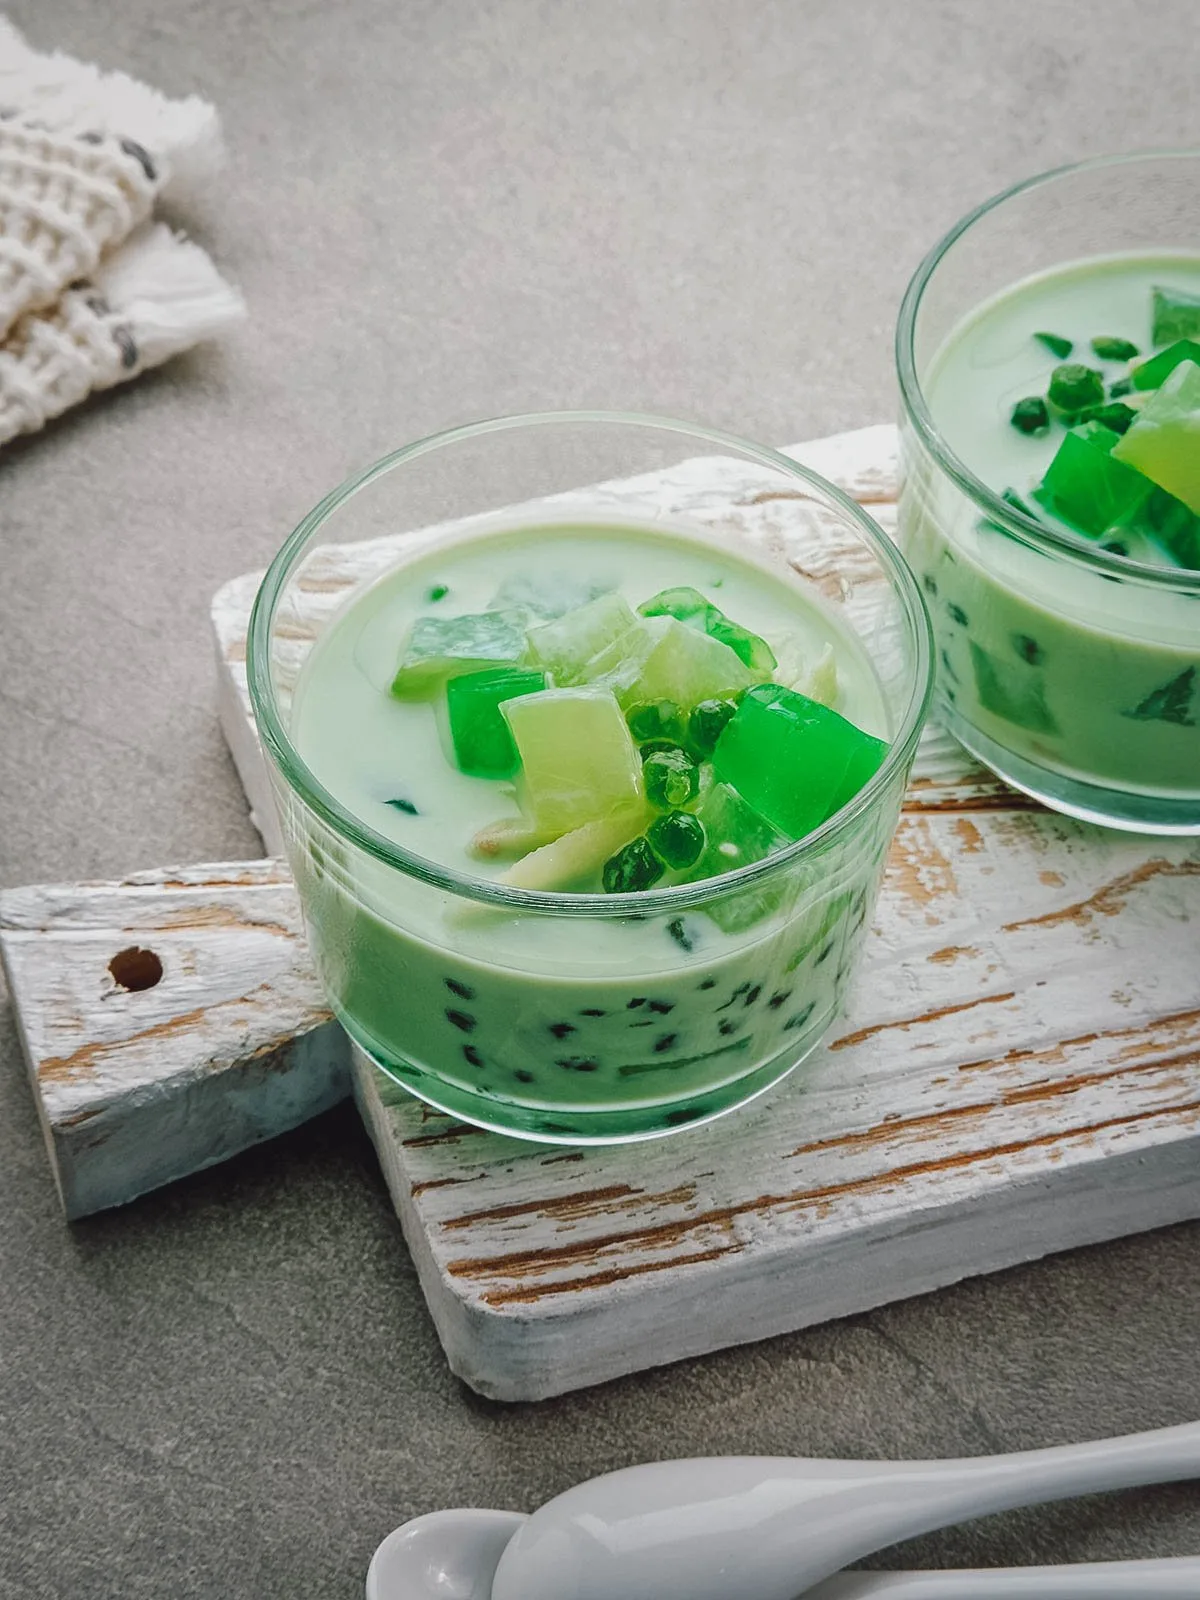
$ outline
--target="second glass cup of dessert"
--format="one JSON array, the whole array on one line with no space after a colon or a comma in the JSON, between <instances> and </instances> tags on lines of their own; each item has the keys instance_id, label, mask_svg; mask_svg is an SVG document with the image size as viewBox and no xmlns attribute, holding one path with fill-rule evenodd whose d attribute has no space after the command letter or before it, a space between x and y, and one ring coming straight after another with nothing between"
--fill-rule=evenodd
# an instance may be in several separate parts
<instances>
[{"instance_id":1,"label":"second glass cup of dessert","mask_svg":"<svg viewBox=\"0 0 1200 1600\"><path fill-rule=\"evenodd\" d=\"M671 1132L715 1117L775 1084L814 1048L838 1011L867 926L932 686L932 644L925 605L905 563L858 505L786 457L720 433L663 419L582 413L509 418L453 430L399 449L329 495L298 527L269 568L250 623L248 679L315 960L332 1005L354 1042L385 1073L426 1102L483 1127L550 1142L616 1142Z\"/></svg>"},{"instance_id":2,"label":"second glass cup of dessert","mask_svg":"<svg viewBox=\"0 0 1200 1600\"><path fill-rule=\"evenodd\" d=\"M938 642L938 714L963 745L1013 785L1067 814L1119 828L1167 834L1200 834L1200 151L1100 159L1030 179L979 207L939 243L919 268L902 303L897 336L903 478L900 506L900 543L924 586Z\"/></svg>"}]
</instances>

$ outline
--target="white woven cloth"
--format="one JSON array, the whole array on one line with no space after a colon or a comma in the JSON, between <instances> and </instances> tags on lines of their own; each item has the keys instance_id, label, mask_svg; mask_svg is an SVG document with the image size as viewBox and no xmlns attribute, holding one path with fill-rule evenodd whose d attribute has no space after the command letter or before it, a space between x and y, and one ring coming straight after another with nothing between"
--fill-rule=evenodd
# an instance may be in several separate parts
<instances>
[{"instance_id":1,"label":"white woven cloth","mask_svg":"<svg viewBox=\"0 0 1200 1600\"><path fill-rule=\"evenodd\" d=\"M0 446L20 433L33 432L92 393L131 379L174 354L225 329L246 314L242 299L221 277L205 252L161 224L150 223L137 231L104 262L92 280L74 283L50 308L21 317L0 348Z\"/></svg>"},{"instance_id":2,"label":"white woven cloth","mask_svg":"<svg viewBox=\"0 0 1200 1600\"><path fill-rule=\"evenodd\" d=\"M135 144L153 160L163 192L174 202L189 203L221 165L222 151L219 120L214 106L193 95L175 101L120 71L104 71L58 52L42 53L31 48L9 21L0 16L0 109L34 122L49 131L82 134L107 133Z\"/></svg>"},{"instance_id":3,"label":"white woven cloth","mask_svg":"<svg viewBox=\"0 0 1200 1600\"><path fill-rule=\"evenodd\" d=\"M103 255L150 215L159 184L152 158L133 142L98 133L86 138L44 130L23 120L0 119L0 339L25 312L51 306L68 284L95 271Z\"/></svg>"},{"instance_id":4,"label":"white woven cloth","mask_svg":"<svg viewBox=\"0 0 1200 1600\"><path fill-rule=\"evenodd\" d=\"M105 72L57 53L34 52L7 21L0 17L0 443L36 429L94 391L111 387L224 328L245 314L244 303L199 248L149 219L158 195L169 192L175 203L190 196L218 166L222 148L216 111L196 96L173 101L120 72Z\"/></svg>"}]
</instances>

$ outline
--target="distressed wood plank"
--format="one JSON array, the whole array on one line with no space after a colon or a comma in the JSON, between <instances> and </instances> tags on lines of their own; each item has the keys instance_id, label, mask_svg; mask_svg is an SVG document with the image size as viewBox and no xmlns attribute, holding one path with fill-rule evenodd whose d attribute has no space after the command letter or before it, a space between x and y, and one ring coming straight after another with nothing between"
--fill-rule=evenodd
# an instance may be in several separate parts
<instances>
[{"instance_id":1,"label":"distressed wood plank","mask_svg":"<svg viewBox=\"0 0 1200 1600\"><path fill-rule=\"evenodd\" d=\"M684 1136L623 1149L569 1150L532 1147L466 1127L419 1105L356 1056L353 1081L452 1367L475 1388L502 1399L536 1399L662 1362L790 1330L1065 1248L1200 1215L1200 992L1195 977L1196 925L1200 917L1200 846L1110 834L1049 813L1007 788L934 727L924 738L853 998L825 1048L792 1079L749 1108ZM786 553L810 507L739 463L701 461L661 474L662 504ZM245 630L255 577L229 584L214 604L226 731L267 840L276 838L244 685ZM796 448L795 454L867 505L886 530L895 527L896 432L881 426ZM320 611L396 557L395 539L332 552L293 621L298 662ZM604 486L619 505L622 485Z\"/></svg>"},{"instance_id":2,"label":"distressed wood plank","mask_svg":"<svg viewBox=\"0 0 1200 1600\"><path fill-rule=\"evenodd\" d=\"M345 1035L332 1021L309 965L295 894L285 865L266 860L145 872L120 882L20 888L0 893L0 947L54 1175L68 1218L118 1204L289 1129L335 1103L350 1091Z\"/></svg>"}]
</instances>

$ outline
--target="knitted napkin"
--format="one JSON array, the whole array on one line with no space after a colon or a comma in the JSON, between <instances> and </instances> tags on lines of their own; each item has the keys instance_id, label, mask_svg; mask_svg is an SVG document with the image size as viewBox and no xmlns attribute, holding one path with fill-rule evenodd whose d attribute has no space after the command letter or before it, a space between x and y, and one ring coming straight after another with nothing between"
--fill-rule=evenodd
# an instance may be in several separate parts
<instances>
[{"instance_id":1,"label":"knitted napkin","mask_svg":"<svg viewBox=\"0 0 1200 1600\"><path fill-rule=\"evenodd\" d=\"M42 55L30 49L12 26L0 17L0 443L37 428L90 393L128 379L244 316L244 304L200 248L147 220L160 193L185 201L216 170L221 154L216 110L195 97L173 102L122 73L107 73L59 54Z\"/></svg>"}]
</instances>

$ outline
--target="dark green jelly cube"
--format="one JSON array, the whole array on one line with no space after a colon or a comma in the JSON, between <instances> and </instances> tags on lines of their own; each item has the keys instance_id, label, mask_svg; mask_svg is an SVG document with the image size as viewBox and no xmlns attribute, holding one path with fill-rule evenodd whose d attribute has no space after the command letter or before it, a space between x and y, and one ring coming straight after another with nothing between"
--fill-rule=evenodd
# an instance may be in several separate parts
<instances>
[{"instance_id":1,"label":"dark green jelly cube","mask_svg":"<svg viewBox=\"0 0 1200 1600\"><path fill-rule=\"evenodd\" d=\"M1102 375L1094 369L1079 363L1068 363L1057 366L1052 373L1048 389L1048 397L1051 403L1062 411L1074 414L1088 407L1100 404L1104 399L1104 381Z\"/></svg>"},{"instance_id":2,"label":"dark green jelly cube","mask_svg":"<svg viewBox=\"0 0 1200 1600\"><path fill-rule=\"evenodd\" d=\"M1146 500L1136 520L1136 529L1156 541L1182 568L1200 570L1200 517L1181 501L1162 488L1155 486Z\"/></svg>"},{"instance_id":3,"label":"dark green jelly cube","mask_svg":"<svg viewBox=\"0 0 1200 1600\"><path fill-rule=\"evenodd\" d=\"M1030 396L1017 401L1012 410L1010 417L1011 425L1019 431L1028 434L1045 432L1050 426L1049 411L1045 400L1039 396Z\"/></svg>"},{"instance_id":4,"label":"dark green jelly cube","mask_svg":"<svg viewBox=\"0 0 1200 1600\"><path fill-rule=\"evenodd\" d=\"M1157 346L1169 344L1181 339L1200 338L1200 296L1187 292L1157 285L1152 292L1153 321L1152 342Z\"/></svg>"},{"instance_id":5,"label":"dark green jelly cube","mask_svg":"<svg viewBox=\"0 0 1200 1600\"><path fill-rule=\"evenodd\" d=\"M793 840L806 836L848 802L875 775L889 747L824 705L784 686L769 684L749 688L736 713L720 735L712 757L715 775L733 788L755 811Z\"/></svg>"},{"instance_id":6,"label":"dark green jelly cube","mask_svg":"<svg viewBox=\"0 0 1200 1600\"><path fill-rule=\"evenodd\" d=\"M1108 336L1096 336L1091 341L1091 348L1100 359L1112 361L1129 361L1139 354L1138 346L1131 341L1120 337Z\"/></svg>"},{"instance_id":7,"label":"dark green jelly cube","mask_svg":"<svg viewBox=\"0 0 1200 1600\"><path fill-rule=\"evenodd\" d=\"M1032 732L1052 734L1060 731L1056 720L1045 703L1043 674L1024 662L997 658L971 640L969 647L978 698L981 705L998 718Z\"/></svg>"},{"instance_id":8,"label":"dark green jelly cube","mask_svg":"<svg viewBox=\"0 0 1200 1600\"><path fill-rule=\"evenodd\" d=\"M1073 342L1064 336L1058 335L1052 332L1038 331L1033 334L1034 338L1040 342L1056 356L1060 362L1070 356L1073 350Z\"/></svg>"},{"instance_id":9,"label":"dark green jelly cube","mask_svg":"<svg viewBox=\"0 0 1200 1600\"><path fill-rule=\"evenodd\" d=\"M1141 391L1158 388L1180 363L1188 361L1200 364L1200 344L1191 338L1183 338L1134 367L1130 375L1134 388Z\"/></svg>"},{"instance_id":10,"label":"dark green jelly cube","mask_svg":"<svg viewBox=\"0 0 1200 1600\"><path fill-rule=\"evenodd\" d=\"M452 678L447 685L447 703L451 736L458 767L468 775L489 778L503 778L513 775L519 764L518 752L507 723L500 710L501 703L546 689L547 679L541 671L504 669L472 673Z\"/></svg>"},{"instance_id":11,"label":"dark green jelly cube","mask_svg":"<svg viewBox=\"0 0 1200 1600\"><path fill-rule=\"evenodd\" d=\"M1200 726L1200 696L1195 696L1194 712L1193 703L1197 669L1192 666L1185 669L1176 677L1152 691L1134 708L1122 714L1135 720L1148 721L1162 721L1188 727Z\"/></svg>"},{"instance_id":12,"label":"dark green jelly cube","mask_svg":"<svg viewBox=\"0 0 1200 1600\"><path fill-rule=\"evenodd\" d=\"M1033 497L1043 506L1088 536L1099 537L1111 528L1122 525L1134 517L1153 487L1141 473L1112 458L1111 450L1120 435L1097 421L1067 432L1040 485L1033 490Z\"/></svg>"}]
</instances>

